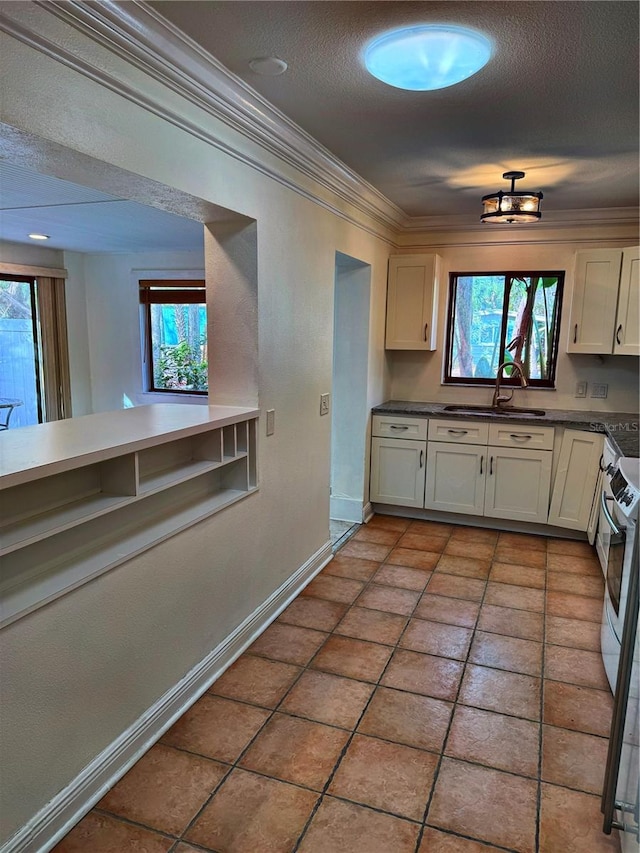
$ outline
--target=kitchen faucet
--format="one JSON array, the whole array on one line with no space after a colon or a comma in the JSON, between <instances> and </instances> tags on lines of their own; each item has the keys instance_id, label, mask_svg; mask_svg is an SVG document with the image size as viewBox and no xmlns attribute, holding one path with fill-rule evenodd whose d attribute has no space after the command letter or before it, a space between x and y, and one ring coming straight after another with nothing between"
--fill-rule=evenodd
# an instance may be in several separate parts
<instances>
[{"instance_id":1,"label":"kitchen faucet","mask_svg":"<svg viewBox=\"0 0 640 853\"><path fill-rule=\"evenodd\" d=\"M517 361L505 361L499 365L497 370L495 391L493 395L492 404L492 408L499 408L510 401L513 396L513 389L508 396L500 394L500 384L504 368L508 366L512 367L512 376L513 370L517 370L520 376L521 387L525 388L529 385L521 363Z\"/></svg>"}]
</instances>

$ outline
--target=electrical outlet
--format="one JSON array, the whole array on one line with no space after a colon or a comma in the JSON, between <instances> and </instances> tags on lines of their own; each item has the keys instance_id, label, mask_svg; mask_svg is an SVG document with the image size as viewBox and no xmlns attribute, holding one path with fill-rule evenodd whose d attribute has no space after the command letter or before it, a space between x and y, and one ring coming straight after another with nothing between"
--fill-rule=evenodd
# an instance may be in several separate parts
<instances>
[{"instance_id":1,"label":"electrical outlet","mask_svg":"<svg viewBox=\"0 0 640 853\"><path fill-rule=\"evenodd\" d=\"M266 435L269 436L274 434L275 430L275 410L271 409L266 411Z\"/></svg>"},{"instance_id":2,"label":"electrical outlet","mask_svg":"<svg viewBox=\"0 0 640 853\"><path fill-rule=\"evenodd\" d=\"M598 398L603 399L607 397L608 391L608 385L603 383L593 383L591 389L591 398Z\"/></svg>"},{"instance_id":3,"label":"electrical outlet","mask_svg":"<svg viewBox=\"0 0 640 853\"><path fill-rule=\"evenodd\" d=\"M327 393L321 395L320 400L320 416L327 415L329 412L329 403L330 395Z\"/></svg>"},{"instance_id":4,"label":"electrical outlet","mask_svg":"<svg viewBox=\"0 0 640 853\"><path fill-rule=\"evenodd\" d=\"M574 396L577 398L585 398L587 395L587 391L588 383L585 381L580 381L576 383Z\"/></svg>"}]
</instances>

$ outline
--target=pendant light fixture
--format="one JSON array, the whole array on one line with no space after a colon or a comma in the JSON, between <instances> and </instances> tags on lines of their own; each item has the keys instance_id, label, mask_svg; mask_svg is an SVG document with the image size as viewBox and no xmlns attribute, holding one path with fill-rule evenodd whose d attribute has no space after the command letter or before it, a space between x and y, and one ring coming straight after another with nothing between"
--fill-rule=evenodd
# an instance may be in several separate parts
<instances>
[{"instance_id":1,"label":"pendant light fixture","mask_svg":"<svg viewBox=\"0 0 640 853\"><path fill-rule=\"evenodd\" d=\"M543 192L535 192L515 191L515 181L525 177L525 172L519 171L510 171L503 173L503 178L511 181L511 187L509 191L500 191L482 197L483 212L480 218L483 223L511 223L534 222L541 219L540 204L543 197Z\"/></svg>"}]
</instances>

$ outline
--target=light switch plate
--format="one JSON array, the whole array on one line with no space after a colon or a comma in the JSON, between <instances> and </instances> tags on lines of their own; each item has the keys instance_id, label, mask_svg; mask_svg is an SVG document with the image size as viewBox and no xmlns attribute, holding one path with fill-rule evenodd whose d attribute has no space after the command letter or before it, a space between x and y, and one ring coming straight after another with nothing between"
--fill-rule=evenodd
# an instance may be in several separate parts
<instances>
[{"instance_id":1,"label":"light switch plate","mask_svg":"<svg viewBox=\"0 0 640 853\"><path fill-rule=\"evenodd\" d=\"M266 411L266 436L273 435L275 431L275 409L271 409Z\"/></svg>"},{"instance_id":2,"label":"light switch plate","mask_svg":"<svg viewBox=\"0 0 640 853\"><path fill-rule=\"evenodd\" d=\"M321 395L320 400L320 416L329 414L329 406L330 394L326 393Z\"/></svg>"},{"instance_id":3,"label":"light switch plate","mask_svg":"<svg viewBox=\"0 0 640 853\"><path fill-rule=\"evenodd\" d=\"M608 384L600 383L593 383L591 387L591 398L599 398L603 399L607 397L608 391Z\"/></svg>"},{"instance_id":4,"label":"light switch plate","mask_svg":"<svg viewBox=\"0 0 640 853\"><path fill-rule=\"evenodd\" d=\"M580 381L576 383L574 396L577 398L585 398L587 395L587 391L588 383L585 381Z\"/></svg>"}]
</instances>

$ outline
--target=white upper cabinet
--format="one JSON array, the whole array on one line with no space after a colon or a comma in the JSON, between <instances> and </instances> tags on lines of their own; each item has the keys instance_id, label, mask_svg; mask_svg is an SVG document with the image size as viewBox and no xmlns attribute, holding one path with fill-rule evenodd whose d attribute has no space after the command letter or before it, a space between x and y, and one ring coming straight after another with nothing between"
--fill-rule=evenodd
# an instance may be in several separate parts
<instances>
[{"instance_id":1,"label":"white upper cabinet","mask_svg":"<svg viewBox=\"0 0 640 853\"><path fill-rule=\"evenodd\" d=\"M628 354L640 354L638 283L638 248L589 250L576 253L576 260L573 295L571 306L567 352L573 353Z\"/></svg>"},{"instance_id":2,"label":"white upper cabinet","mask_svg":"<svg viewBox=\"0 0 640 853\"><path fill-rule=\"evenodd\" d=\"M622 250L594 250L577 252L567 351L578 353L611 353L612 351L622 255Z\"/></svg>"},{"instance_id":3,"label":"white upper cabinet","mask_svg":"<svg viewBox=\"0 0 640 853\"><path fill-rule=\"evenodd\" d=\"M396 255L389 258L387 297L386 336L386 349L410 350L436 350L438 293L441 260L439 256L434 254L421 254L419 255Z\"/></svg>"},{"instance_id":4,"label":"white upper cabinet","mask_svg":"<svg viewBox=\"0 0 640 853\"><path fill-rule=\"evenodd\" d=\"M640 247L633 248L624 250L623 255L615 333L613 350L614 354L629 355L640 355Z\"/></svg>"}]
</instances>

